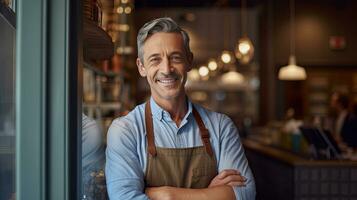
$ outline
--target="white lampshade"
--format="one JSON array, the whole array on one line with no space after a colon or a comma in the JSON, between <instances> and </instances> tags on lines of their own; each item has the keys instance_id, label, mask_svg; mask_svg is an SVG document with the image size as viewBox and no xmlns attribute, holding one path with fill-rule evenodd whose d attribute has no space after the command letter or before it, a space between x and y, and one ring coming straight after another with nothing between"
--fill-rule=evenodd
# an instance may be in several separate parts
<instances>
[{"instance_id":1,"label":"white lampshade","mask_svg":"<svg viewBox=\"0 0 357 200\"><path fill-rule=\"evenodd\" d=\"M290 55L289 59L289 63L288 65L281 68L280 68L278 77L279 77L280 80L305 80L307 76L304 68L296 65L296 60L294 55Z\"/></svg>"},{"instance_id":2,"label":"white lampshade","mask_svg":"<svg viewBox=\"0 0 357 200\"><path fill-rule=\"evenodd\" d=\"M244 81L244 76L241 74L235 71L230 71L222 75L221 79L222 83L232 85L238 85L243 83Z\"/></svg>"},{"instance_id":3,"label":"white lampshade","mask_svg":"<svg viewBox=\"0 0 357 200\"><path fill-rule=\"evenodd\" d=\"M195 69L190 69L192 70L188 72L188 81L198 81L200 79L200 75L198 69L194 68Z\"/></svg>"},{"instance_id":4,"label":"white lampshade","mask_svg":"<svg viewBox=\"0 0 357 200\"><path fill-rule=\"evenodd\" d=\"M239 62L245 64L249 63L253 57L254 55L254 48L253 44L249 38L247 37L242 37L238 42L235 49L235 55Z\"/></svg>"}]
</instances>

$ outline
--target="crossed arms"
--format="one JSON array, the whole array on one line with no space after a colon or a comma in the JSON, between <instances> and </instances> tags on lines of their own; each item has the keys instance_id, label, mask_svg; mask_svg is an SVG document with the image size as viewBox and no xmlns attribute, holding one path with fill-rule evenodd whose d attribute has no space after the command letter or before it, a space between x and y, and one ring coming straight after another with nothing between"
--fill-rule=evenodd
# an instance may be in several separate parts
<instances>
[{"instance_id":1,"label":"crossed arms","mask_svg":"<svg viewBox=\"0 0 357 200\"><path fill-rule=\"evenodd\" d=\"M140 133L143 130L133 130L130 125L132 121L119 120L121 121L114 121L108 132L107 139L106 162L106 174L108 194L111 200L134 199L146 200L150 198L154 200L159 196L159 200L164 199L220 199L241 199L246 200L255 199L255 188L254 179L244 154L243 148L240 142L236 128L231 121L225 122L220 128L225 131L219 138L213 141L213 145L219 146L216 156L218 161L217 165L219 173L211 182L208 188L202 189L187 189L171 187L167 187L145 188L144 178L144 174L146 154L146 144L145 135ZM228 169L235 169L231 171Z\"/></svg>"},{"instance_id":2,"label":"crossed arms","mask_svg":"<svg viewBox=\"0 0 357 200\"><path fill-rule=\"evenodd\" d=\"M232 186L237 186L244 187L245 185L246 178L241 175L239 171L231 169L229 170L224 170L215 177L211 182L208 188L200 189L191 189L171 187L166 186L158 187L146 188L145 192L148 197L152 200L192 200L196 199L203 200L201 199L208 200L232 200L236 199Z\"/></svg>"}]
</instances>

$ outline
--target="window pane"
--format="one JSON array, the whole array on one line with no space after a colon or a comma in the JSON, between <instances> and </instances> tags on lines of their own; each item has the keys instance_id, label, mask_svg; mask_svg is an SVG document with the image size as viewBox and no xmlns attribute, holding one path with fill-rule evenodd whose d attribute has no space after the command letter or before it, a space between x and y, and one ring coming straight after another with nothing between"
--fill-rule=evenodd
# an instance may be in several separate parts
<instances>
[{"instance_id":1,"label":"window pane","mask_svg":"<svg viewBox=\"0 0 357 200\"><path fill-rule=\"evenodd\" d=\"M15 19L13 11L0 2L0 64L1 71L0 76L0 200L5 200L14 199L15 187L15 53L15 32L14 23Z\"/></svg>"}]
</instances>

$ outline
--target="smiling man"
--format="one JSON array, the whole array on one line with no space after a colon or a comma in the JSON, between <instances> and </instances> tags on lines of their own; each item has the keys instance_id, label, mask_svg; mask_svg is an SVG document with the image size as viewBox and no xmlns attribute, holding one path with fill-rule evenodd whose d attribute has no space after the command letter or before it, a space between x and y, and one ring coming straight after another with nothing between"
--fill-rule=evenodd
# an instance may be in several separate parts
<instances>
[{"instance_id":1,"label":"smiling man","mask_svg":"<svg viewBox=\"0 0 357 200\"><path fill-rule=\"evenodd\" d=\"M138 45L138 55L137 64L140 75L147 78L151 92L151 97L146 103L139 105L127 115L114 120L108 131L106 157L106 176L108 192L110 199L120 200L125 199L151 199L155 200L176 199L222 200L237 199L255 199L255 185L253 176L246 159L239 137L237 129L229 117L225 115L210 111L191 102L186 95L184 86L187 78L187 73L192 67L193 55L190 50L188 34L183 30L170 18L159 18L145 24L139 31L137 39Z\"/></svg>"}]
</instances>

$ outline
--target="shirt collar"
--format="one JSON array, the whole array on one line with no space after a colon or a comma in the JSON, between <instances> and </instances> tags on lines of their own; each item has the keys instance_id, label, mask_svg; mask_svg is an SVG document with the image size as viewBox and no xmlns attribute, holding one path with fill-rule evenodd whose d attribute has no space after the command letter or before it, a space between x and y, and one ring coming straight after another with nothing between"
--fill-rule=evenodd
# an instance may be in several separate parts
<instances>
[{"instance_id":1,"label":"shirt collar","mask_svg":"<svg viewBox=\"0 0 357 200\"><path fill-rule=\"evenodd\" d=\"M151 96L150 100L150 104L153 117L155 117L160 120L162 120L164 111L155 101Z\"/></svg>"},{"instance_id":2,"label":"shirt collar","mask_svg":"<svg viewBox=\"0 0 357 200\"><path fill-rule=\"evenodd\" d=\"M162 120L165 113L167 113L170 118L169 113L159 106L151 96L150 98L150 104L153 117L155 117L161 121ZM188 103L188 110L186 114L183 119L183 120L187 120L188 116L192 113L192 104L190 100L186 96L186 99Z\"/></svg>"}]
</instances>

